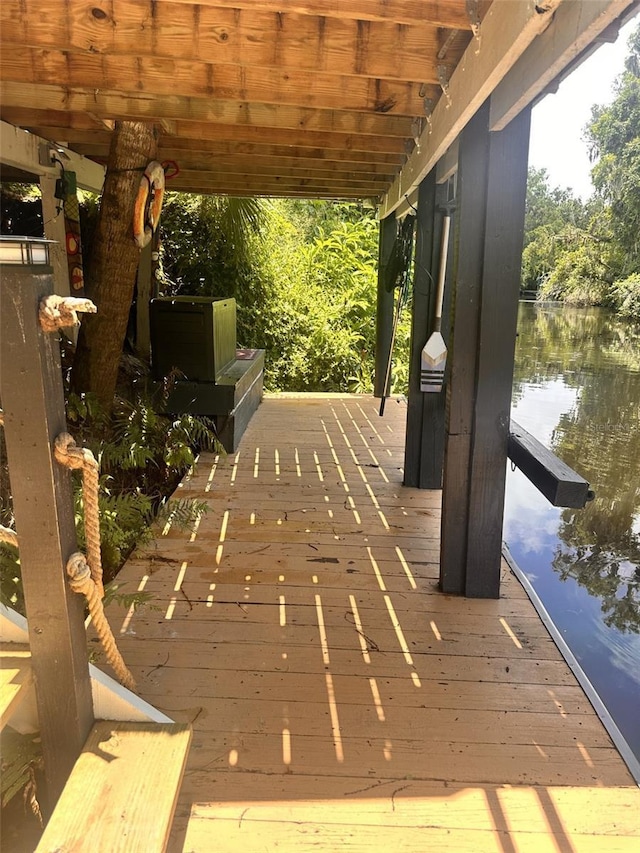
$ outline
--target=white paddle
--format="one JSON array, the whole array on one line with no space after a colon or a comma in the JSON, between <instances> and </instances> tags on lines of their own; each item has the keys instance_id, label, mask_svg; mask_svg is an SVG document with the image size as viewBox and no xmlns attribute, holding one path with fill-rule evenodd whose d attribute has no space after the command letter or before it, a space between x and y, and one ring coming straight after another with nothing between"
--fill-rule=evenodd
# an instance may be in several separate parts
<instances>
[{"instance_id":1,"label":"white paddle","mask_svg":"<svg viewBox=\"0 0 640 853\"><path fill-rule=\"evenodd\" d=\"M420 388L422 392L440 392L443 386L447 354L447 348L441 333L441 322L444 294L444 288L446 273L451 214L446 214L443 220L442 241L436 299L436 309L434 329L423 349L421 355L421 367Z\"/></svg>"}]
</instances>

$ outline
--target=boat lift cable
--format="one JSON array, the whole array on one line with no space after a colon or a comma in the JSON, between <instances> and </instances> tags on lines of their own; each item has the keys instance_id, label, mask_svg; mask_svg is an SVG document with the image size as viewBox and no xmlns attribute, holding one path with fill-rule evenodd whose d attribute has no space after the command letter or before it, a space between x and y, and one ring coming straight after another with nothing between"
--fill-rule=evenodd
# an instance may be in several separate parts
<instances>
[{"instance_id":1,"label":"boat lift cable","mask_svg":"<svg viewBox=\"0 0 640 853\"><path fill-rule=\"evenodd\" d=\"M400 267L391 285L393 289L399 288L385 373L379 413L381 418L384 414L386 400L390 393L391 377L393 354L398 326L403 307L408 301L413 243L413 234L415 217L408 216L403 223L396 244L396 262L400 262Z\"/></svg>"}]
</instances>

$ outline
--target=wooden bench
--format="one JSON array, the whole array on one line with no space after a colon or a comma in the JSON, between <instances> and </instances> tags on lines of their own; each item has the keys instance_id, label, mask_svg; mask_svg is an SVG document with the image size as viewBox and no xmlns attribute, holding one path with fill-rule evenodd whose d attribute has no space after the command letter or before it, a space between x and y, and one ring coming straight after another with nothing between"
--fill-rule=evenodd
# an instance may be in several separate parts
<instances>
[{"instance_id":1,"label":"wooden bench","mask_svg":"<svg viewBox=\"0 0 640 853\"><path fill-rule=\"evenodd\" d=\"M67 850L76 853L97 853L102 850L111 853L155 853L166 848L191 739L191 727L187 724L98 721L94 726L70 776L35 853L60 853Z\"/></svg>"}]
</instances>

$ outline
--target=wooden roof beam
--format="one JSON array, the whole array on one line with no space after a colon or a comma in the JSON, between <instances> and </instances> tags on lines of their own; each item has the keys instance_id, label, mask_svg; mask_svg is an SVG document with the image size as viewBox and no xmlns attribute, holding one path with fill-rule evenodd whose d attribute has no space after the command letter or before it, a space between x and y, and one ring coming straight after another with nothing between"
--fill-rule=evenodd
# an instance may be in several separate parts
<instances>
[{"instance_id":1,"label":"wooden roof beam","mask_svg":"<svg viewBox=\"0 0 640 853\"><path fill-rule=\"evenodd\" d=\"M52 159L53 154L64 160L65 169L76 172L78 187L100 193L104 179L104 167L66 148L58 150L51 142L1 121L0 126L0 159L3 164L20 169L36 176L49 175L57 177L60 173L60 168Z\"/></svg>"},{"instance_id":2,"label":"wooden roof beam","mask_svg":"<svg viewBox=\"0 0 640 853\"><path fill-rule=\"evenodd\" d=\"M99 117L156 122L164 119L181 120L282 129L351 133L378 136L395 136L406 138L411 136L411 118L390 115L331 110L315 110L310 108L278 106L269 104L225 101L170 95L153 95L100 90L31 83L19 83L3 80L0 85L0 99L4 105L37 109L69 110L73 112L89 112Z\"/></svg>"},{"instance_id":3,"label":"wooden roof beam","mask_svg":"<svg viewBox=\"0 0 640 853\"><path fill-rule=\"evenodd\" d=\"M418 20L425 20L440 27L471 29L465 6L464 0L402 0L305 0L287 0L287 10L294 13L308 15L367 21L389 21L411 25ZM255 10L255 0L198 0L198 5ZM261 0L260 5L261 9L281 12L283 7L281 0ZM194 0L173 0L173 2L191 5ZM166 1L160 0L160 6Z\"/></svg>"},{"instance_id":4,"label":"wooden roof beam","mask_svg":"<svg viewBox=\"0 0 640 853\"><path fill-rule=\"evenodd\" d=\"M289 75L279 70L229 65L218 65L181 59L158 60L146 58L84 54L69 54L61 50L29 49L17 44L3 44L0 54L0 77L5 81L34 84L55 83L62 86L97 91L114 90L149 95L173 95L178 91L182 97L208 98L218 101L246 102L328 109L335 109L410 116L423 115L423 96L438 98L439 88L401 81L387 81L364 77L346 77L335 74L305 71Z\"/></svg>"},{"instance_id":5,"label":"wooden roof beam","mask_svg":"<svg viewBox=\"0 0 640 853\"><path fill-rule=\"evenodd\" d=\"M387 164L362 164L331 162L320 160L301 160L297 158L248 155L230 153L217 155L200 154L196 156L177 156L175 151L160 146L158 152L158 160L175 160L181 172L190 171L195 173L218 172L222 171L251 173L257 175L297 176L304 177L315 174L319 177L344 177L390 183L400 168ZM107 158L109 149L105 146L80 145L73 148L77 153L101 161Z\"/></svg>"},{"instance_id":6,"label":"wooden roof beam","mask_svg":"<svg viewBox=\"0 0 640 853\"><path fill-rule=\"evenodd\" d=\"M591 0L585 3L565 3L560 6L547 30L530 45L492 95L490 123L493 131L501 130L524 108L533 101L569 66L586 58L583 52L595 42L620 16L637 9L637 3L630 0Z\"/></svg>"},{"instance_id":7,"label":"wooden roof beam","mask_svg":"<svg viewBox=\"0 0 640 853\"><path fill-rule=\"evenodd\" d=\"M381 219L391 214L406 196L410 195L455 140L464 127L537 36L550 25L554 12L563 0L546 0L539 2L532 0L494 0L482 24L480 48L473 42L468 48L452 76L445 94L438 102L428 123L420 137L418 145L386 196L380 210Z\"/></svg>"},{"instance_id":8,"label":"wooden roof beam","mask_svg":"<svg viewBox=\"0 0 640 853\"><path fill-rule=\"evenodd\" d=\"M179 175L182 182L192 181L206 186L219 183L268 186L294 185L294 186L311 184L334 187L358 186L366 189L372 194L383 194L391 180L386 176L367 175L363 173L350 174L352 173L315 172L311 170L300 170L286 171L265 167L256 170L241 166L237 168L228 167L203 169L181 169ZM171 181L167 181L167 186L171 189Z\"/></svg>"}]
</instances>

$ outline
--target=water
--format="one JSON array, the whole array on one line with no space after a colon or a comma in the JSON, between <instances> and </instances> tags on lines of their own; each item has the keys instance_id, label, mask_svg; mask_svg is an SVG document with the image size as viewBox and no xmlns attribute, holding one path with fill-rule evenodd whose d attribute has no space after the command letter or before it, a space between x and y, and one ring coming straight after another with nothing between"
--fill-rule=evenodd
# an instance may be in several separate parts
<instances>
[{"instance_id":1,"label":"water","mask_svg":"<svg viewBox=\"0 0 640 853\"><path fill-rule=\"evenodd\" d=\"M602 309L578 309L521 303L514 381L512 417L588 481L597 497L582 510L553 508L519 471L508 474L504 537L516 562L527 576L635 755L640 761L640 326L621 321Z\"/></svg>"}]
</instances>

